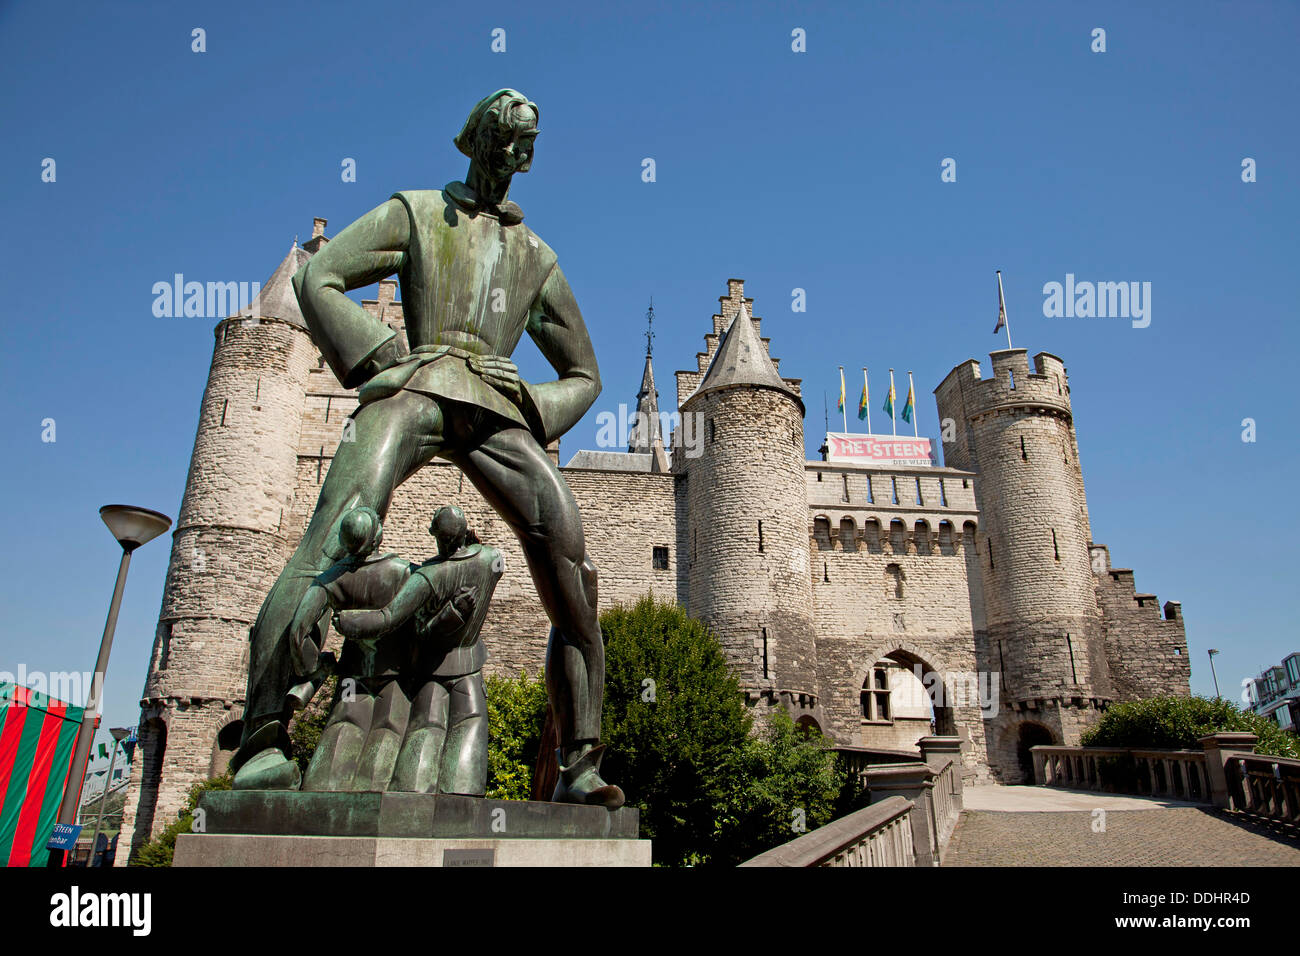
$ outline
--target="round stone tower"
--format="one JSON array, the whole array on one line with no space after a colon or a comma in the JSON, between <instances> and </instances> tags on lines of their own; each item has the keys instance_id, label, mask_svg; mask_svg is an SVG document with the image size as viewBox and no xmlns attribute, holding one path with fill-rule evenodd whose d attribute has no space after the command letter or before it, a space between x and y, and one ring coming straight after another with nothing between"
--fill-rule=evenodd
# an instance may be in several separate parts
<instances>
[{"instance_id":1,"label":"round stone tower","mask_svg":"<svg viewBox=\"0 0 1300 956\"><path fill-rule=\"evenodd\" d=\"M296 244L247 307L217 323L212 361L199 416L190 469L175 530L157 630L143 696L138 759L134 763L117 859L121 864L157 828L174 819L191 785L223 770L240 739L247 666L248 627L289 555L299 444L309 372L320 362L292 290L291 279L324 239L318 219L317 235L305 250Z\"/></svg>"},{"instance_id":2,"label":"round stone tower","mask_svg":"<svg viewBox=\"0 0 1300 956\"><path fill-rule=\"evenodd\" d=\"M1033 771L1028 748L1038 743L1074 744L1112 693L1095 582L1090 563L1091 537L1065 367L1057 356L1038 353L1031 371L1024 348L991 353L992 373L986 379L973 359L953 370L936 391L944 438L945 465L976 471L975 490L980 516L976 547L983 581L986 632L976 635L979 667L1001 674L999 714L988 730L990 764L995 774L1008 782L1025 779Z\"/></svg>"},{"instance_id":3,"label":"round stone tower","mask_svg":"<svg viewBox=\"0 0 1300 956\"><path fill-rule=\"evenodd\" d=\"M681 433L695 438L674 449L678 471L686 475L684 486L689 567L687 601L690 613L708 623L718 636L752 703L785 706L796 719L808 717L823 725L819 705L810 572L803 425L804 407L795 384L781 378L760 336L757 319L751 319L740 280L731 280L731 297L725 298L710 341L711 362L707 353L701 355L702 379L681 404ZM731 323L717 339L729 312Z\"/></svg>"}]
</instances>

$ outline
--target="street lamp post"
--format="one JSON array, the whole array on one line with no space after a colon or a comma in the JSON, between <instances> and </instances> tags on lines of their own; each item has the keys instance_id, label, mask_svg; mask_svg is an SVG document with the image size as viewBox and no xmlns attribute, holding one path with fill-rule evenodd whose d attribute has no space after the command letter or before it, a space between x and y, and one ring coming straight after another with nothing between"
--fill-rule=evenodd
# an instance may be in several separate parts
<instances>
[{"instance_id":1,"label":"street lamp post","mask_svg":"<svg viewBox=\"0 0 1300 956\"><path fill-rule=\"evenodd\" d=\"M106 782L99 803L100 803L95 827L91 841L90 867L94 865L98 837L101 832L107 797L112 786L112 777L118 750L120 743L131 731L127 728L113 728L110 732L114 740L114 745L106 777Z\"/></svg>"},{"instance_id":2,"label":"street lamp post","mask_svg":"<svg viewBox=\"0 0 1300 956\"><path fill-rule=\"evenodd\" d=\"M166 531L171 526L171 520L161 513L147 509L122 505L108 505L100 508L100 516L123 549L113 594L100 646L89 694L78 733L63 799L56 820L60 824L75 824L80 802L83 780L95 731L95 727L102 701L103 684L131 555L134 550ZM62 867L66 851L50 850L48 866Z\"/></svg>"},{"instance_id":3,"label":"street lamp post","mask_svg":"<svg viewBox=\"0 0 1300 956\"><path fill-rule=\"evenodd\" d=\"M1214 665L1214 657L1220 653L1218 649L1212 649L1214 648L1208 650L1208 652L1216 694L1216 699L1220 698L1220 692Z\"/></svg>"}]
</instances>

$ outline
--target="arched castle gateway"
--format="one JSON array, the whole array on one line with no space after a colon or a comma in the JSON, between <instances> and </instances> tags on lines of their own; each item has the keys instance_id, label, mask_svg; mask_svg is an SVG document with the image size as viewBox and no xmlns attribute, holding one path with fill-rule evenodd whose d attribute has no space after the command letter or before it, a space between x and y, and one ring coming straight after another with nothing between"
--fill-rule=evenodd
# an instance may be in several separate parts
<instances>
[{"instance_id":1,"label":"arched castle gateway","mask_svg":"<svg viewBox=\"0 0 1300 956\"><path fill-rule=\"evenodd\" d=\"M660 407L649 351L636 401L651 427L634 428L627 451L579 451L563 470L580 508L604 606L646 595L677 601L716 630L753 708L785 707L802 725L818 727L845 748L915 751L918 738L934 733L960 735L964 778L1020 782L1025 741L1071 743L1110 701L1188 691L1189 668L1180 605L1135 592L1132 571L1111 567L1108 550L1092 542L1064 363L1043 352L1030 364L1024 349L995 352L987 378L973 359L956 367L936 390L940 416L956 423L941 466L882 467L805 459L801 380L782 377L740 279L730 279L693 369L676 373L678 429L667 437L653 423ZM219 324L142 700L141 739L124 818L123 845L133 849L176 816L191 785L224 768L240 737L249 630L263 598L302 534L356 395L338 384L310 339L289 283L293 274L327 241L319 218L310 241L292 249L249 306ZM429 553L428 518L440 504L460 504L478 532L506 553L506 569L483 632L496 673L540 670L548 626L514 537L454 466L434 461L397 490L385 527L385 546L414 558ZM401 333L403 311L387 279L364 307Z\"/></svg>"}]
</instances>

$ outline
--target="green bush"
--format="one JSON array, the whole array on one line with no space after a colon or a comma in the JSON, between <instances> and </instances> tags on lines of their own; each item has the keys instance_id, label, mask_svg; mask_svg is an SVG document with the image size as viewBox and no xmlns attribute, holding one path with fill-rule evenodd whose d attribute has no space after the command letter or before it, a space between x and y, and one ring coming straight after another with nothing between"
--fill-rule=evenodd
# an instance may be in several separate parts
<instances>
[{"instance_id":1,"label":"green bush","mask_svg":"<svg viewBox=\"0 0 1300 956\"><path fill-rule=\"evenodd\" d=\"M655 861L672 866L710 861L724 807L735 785L736 760L746 743L752 723L738 681L729 668L716 637L678 605L657 602L647 596L632 607L616 606L600 615L606 647L606 684L602 736L609 749L602 768L604 778L619 785L641 812L641 835L654 840Z\"/></svg>"},{"instance_id":2,"label":"green bush","mask_svg":"<svg viewBox=\"0 0 1300 956\"><path fill-rule=\"evenodd\" d=\"M230 790L233 775L228 772L198 783L191 787L186 807L178 814L178 818L141 847L129 864L133 866L166 867L172 865L177 835L191 832L194 812L203 793L212 790Z\"/></svg>"},{"instance_id":3,"label":"green bush","mask_svg":"<svg viewBox=\"0 0 1300 956\"><path fill-rule=\"evenodd\" d=\"M1081 743L1086 746L1201 750L1199 738L1218 732L1251 732L1259 737L1255 753L1286 757L1300 757L1300 737L1282 730L1272 721L1240 708L1224 698L1165 696L1145 700L1120 703L1108 708L1096 725L1081 736Z\"/></svg>"},{"instance_id":4,"label":"green bush","mask_svg":"<svg viewBox=\"0 0 1300 956\"><path fill-rule=\"evenodd\" d=\"M545 683L541 677L530 679L524 671L517 679L489 675L485 680L489 727L488 773L486 796L490 798L525 800L530 798L532 777L542 734L547 702Z\"/></svg>"},{"instance_id":5,"label":"green bush","mask_svg":"<svg viewBox=\"0 0 1300 956\"><path fill-rule=\"evenodd\" d=\"M839 808L856 800L824 736L802 732L784 710L778 709L756 729L737 679L729 668L719 642L703 623L688 616L683 608L646 597L632 607L616 606L601 615L607 670L603 738L610 750L603 766L604 776L624 789L630 804L641 809L641 836L653 839L655 863L670 865L733 865L833 820Z\"/></svg>"},{"instance_id":6,"label":"green bush","mask_svg":"<svg viewBox=\"0 0 1300 956\"><path fill-rule=\"evenodd\" d=\"M760 724L759 731L747 739L733 764L734 784L724 803L716 825L716 846L709 862L735 865L820 827L840 815L837 811L849 777L837 763L831 741L820 734L803 732L784 709L776 709Z\"/></svg>"}]
</instances>

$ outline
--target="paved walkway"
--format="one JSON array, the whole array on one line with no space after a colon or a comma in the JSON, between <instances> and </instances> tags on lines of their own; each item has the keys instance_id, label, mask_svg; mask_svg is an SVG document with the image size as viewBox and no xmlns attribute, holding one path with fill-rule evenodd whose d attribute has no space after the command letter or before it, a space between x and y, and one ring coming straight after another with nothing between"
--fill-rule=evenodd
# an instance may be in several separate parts
<instances>
[{"instance_id":1,"label":"paved walkway","mask_svg":"<svg viewBox=\"0 0 1300 956\"><path fill-rule=\"evenodd\" d=\"M945 866L1300 866L1300 829L1246 818L1210 807L1165 800L1023 786L966 788L963 795L964 810L943 857Z\"/></svg>"}]
</instances>

